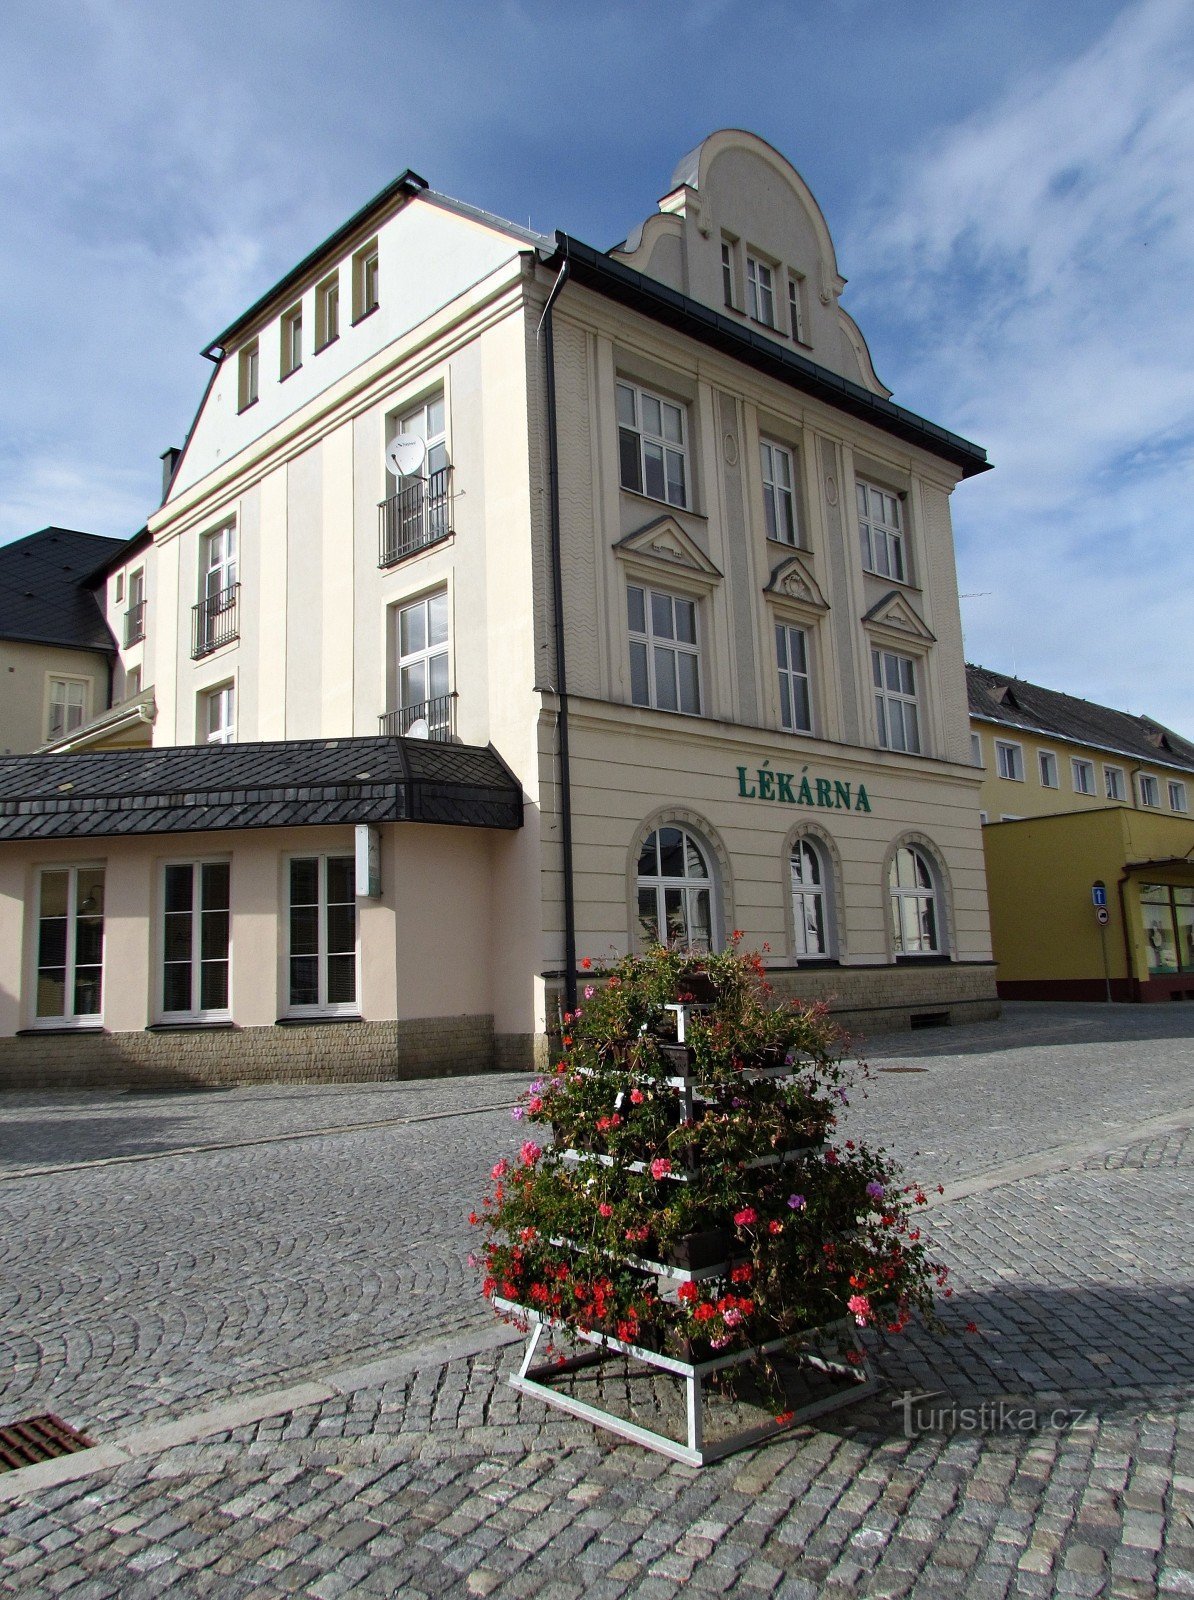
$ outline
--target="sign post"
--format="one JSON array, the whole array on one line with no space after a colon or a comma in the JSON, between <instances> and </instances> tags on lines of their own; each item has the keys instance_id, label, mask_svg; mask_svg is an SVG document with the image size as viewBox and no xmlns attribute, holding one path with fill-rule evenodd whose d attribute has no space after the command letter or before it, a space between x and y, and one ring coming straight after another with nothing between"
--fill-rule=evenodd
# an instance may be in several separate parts
<instances>
[{"instance_id":1,"label":"sign post","mask_svg":"<svg viewBox=\"0 0 1194 1600\"><path fill-rule=\"evenodd\" d=\"M1107 1004L1112 1004L1112 993L1107 946L1107 926L1111 917L1107 906L1107 894L1105 882L1097 879L1092 885L1091 892L1092 901L1098 926L1104 972Z\"/></svg>"}]
</instances>

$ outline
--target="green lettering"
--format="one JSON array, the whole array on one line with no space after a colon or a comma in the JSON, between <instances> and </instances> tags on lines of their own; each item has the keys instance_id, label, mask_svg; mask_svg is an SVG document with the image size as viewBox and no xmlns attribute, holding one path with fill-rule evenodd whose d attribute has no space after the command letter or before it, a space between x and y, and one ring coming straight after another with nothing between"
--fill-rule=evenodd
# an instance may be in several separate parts
<instances>
[{"instance_id":1,"label":"green lettering","mask_svg":"<svg viewBox=\"0 0 1194 1600\"><path fill-rule=\"evenodd\" d=\"M776 779L778 790L777 799L784 803L791 804L795 803L791 785L794 775L786 773L776 773Z\"/></svg>"},{"instance_id":2,"label":"green lettering","mask_svg":"<svg viewBox=\"0 0 1194 1600\"><path fill-rule=\"evenodd\" d=\"M772 772L765 767L758 768L757 775L759 798L769 800L774 798L773 780L774 776Z\"/></svg>"},{"instance_id":3,"label":"green lettering","mask_svg":"<svg viewBox=\"0 0 1194 1600\"><path fill-rule=\"evenodd\" d=\"M744 798L752 798L756 797L756 791L753 785L748 789L746 776L747 770L743 765L737 768L738 775L740 796Z\"/></svg>"},{"instance_id":4,"label":"green lettering","mask_svg":"<svg viewBox=\"0 0 1194 1600\"><path fill-rule=\"evenodd\" d=\"M835 806L839 808L843 808L848 811L852 809L852 801L850 784L835 780L834 784Z\"/></svg>"},{"instance_id":5,"label":"green lettering","mask_svg":"<svg viewBox=\"0 0 1194 1600\"><path fill-rule=\"evenodd\" d=\"M860 783L857 791L855 803L855 810L860 811L871 812L871 807L865 786Z\"/></svg>"},{"instance_id":6,"label":"green lettering","mask_svg":"<svg viewBox=\"0 0 1194 1600\"><path fill-rule=\"evenodd\" d=\"M807 776L802 776L797 797L797 804L811 806L814 804L812 793Z\"/></svg>"},{"instance_id":7,"label":"green lettering","mask_svg":"<svg viewBox=\"0 0 1194 1600\"><path fill-rule=\"evenodd\" d=\"M831 807L833 803L831 785L828 779L822 778L816 778L816 785L817 796L816 803L820 807Z\"/></svg>"}]
</instances>

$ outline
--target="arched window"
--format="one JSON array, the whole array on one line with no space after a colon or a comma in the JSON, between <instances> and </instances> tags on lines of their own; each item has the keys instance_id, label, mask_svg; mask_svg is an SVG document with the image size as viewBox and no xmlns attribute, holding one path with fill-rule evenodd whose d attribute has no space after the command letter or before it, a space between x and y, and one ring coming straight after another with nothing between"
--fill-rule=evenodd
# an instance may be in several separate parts
<instances>
[{"instance_id":1,"label":"arched window","mask_svg":"<svg viewBox=\"0 0 1194 1600\"><path fill-rule=\"evenodd\" d=\"M642 845L637 870L637 908L639 936L644 945L661 943L705 951L713 947L714 882L707 851L690 832L677 826L664 826L651 833Z\"/></svg>"},{"instance_id":2,"label":"arched window","mask_svg":"<svg viewBox=\"0 0 1194 1600\"><path fill-rule=\"evenodd\" d=\"M916 846L906 845L896 851L889 872L889 895L891 910L893 950L898 955L921 955L938 954L942 951L937 883L929 857Z\"/></svg>"},{"instance_id":3,"label":"arched window","mask_svg":"<svg viewBox=\"0 0 1194 1600\"><path fill-rule=\"evenodd\" d=\"M790 862L794 941L794 953L797 958L826 957L832 954L833 935L829 886L832 880L824 853L817 842L806 836L797 840L792 850Z\"/></svg>"}]
</instances>

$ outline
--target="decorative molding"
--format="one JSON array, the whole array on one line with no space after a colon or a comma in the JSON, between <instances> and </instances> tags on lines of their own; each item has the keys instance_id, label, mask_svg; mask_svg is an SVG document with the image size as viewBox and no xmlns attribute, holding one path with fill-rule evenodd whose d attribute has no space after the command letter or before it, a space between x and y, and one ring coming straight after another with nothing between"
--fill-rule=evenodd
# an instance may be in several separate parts
<instances>
[{"instance_id":1,"label":"decorative molding","mask_svg":"<svg viewBox=\"0 0 1194 1600\"><path fill-rule=\"evenodd\" d=\"M806 558L799 555L792 555L779 563L772 571L763 592L777 599L793 601L822 613L827 612L829 607Z\"/></svg>"},{"instance_id":2,"label":"decorative molding","mask_svg":"<svg viewBox=\"0 0 1194 1600\"><path fill-rule=\"evenodd\" d=\"M862 623L873 631L883 631L906 642L913 641L923 644L936 643L936 637L913 608L905 596L898 591L892 590L885 595L862 616Z\"/></svg>"},{"instance_id":3,"label":"decorative molding","mask_svg":"<svg viewBox=\"0 0 1194 1600\"><path fill-rule=\"evenodd\" d=\"M721 580L723 575L676 518L666 513L618 540L613 545L614 553L624 560L628 558L655 570L679 573L708 587Z\"/></svg>"}]
</instances>

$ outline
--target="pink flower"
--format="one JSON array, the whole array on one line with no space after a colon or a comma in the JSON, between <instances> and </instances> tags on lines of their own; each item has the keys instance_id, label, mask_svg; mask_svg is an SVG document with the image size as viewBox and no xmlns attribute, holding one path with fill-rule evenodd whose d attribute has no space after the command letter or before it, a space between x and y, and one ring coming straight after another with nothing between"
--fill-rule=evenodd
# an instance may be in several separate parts
<instances>
[{"instance_id":1,"label":"pink flower","mask_svg":"<svg viewBox=\"0 0 1194 1600\"><path fill-rule=\"evenodd\" d=\"M495 1182L500 1180L506 1175L509 1170L509 1163L506 1158L501 1158L491 1170L491 1177Z\"/></svg>"},{"instance_id":2,"label":"pink flower","mask_svg":"<svg viewBox=\"0 0 1194 1600\"><path fill-rule=\"evenodd\" d=\"M520 1106L516 1106L511 1109L511 1116L513 1120L518 1121L524 1120L525 1112L524 1108Z\"/></svg>"},{"instance_id":3,"label":"pink flower","mask_svg":"<svg viewBox=\"0 0 1194 1600\"><path fill-rule=\"evenodd\" d=\"M596 992L594 986L590 985L587 985L584 990L584 998L587 1000L593 998Z\"/></svg>"},{"instance_id":4,"label":"pink flower","mask_svg":"<svg viewBox=\"0 0 1194 1600\"><path fill-rule=\"evenodd\" d=\"M668 1158L656 1157L650 1164L650 1172L653 1179L660 1180L672 1171L672 1163Z\"/></svg>"},{"instance_id":5,"label":"pink flower","mask_svg":"<svg viewBox=\"0 0 1194 1600\"><path fill-rule=\"evenodd\" d=\"M598 1208L599 1214L604 1218L608 1218L612 1216L613 1212L612 1206L607 1202L601 1202Z\"/></svg>"},{"instance_id":6,"label":"pink flower","mask_svg":"<svg viewBox=\"0 0 1194 1600\"><path fill-rule=\"evenodd\" d=\"M735 1213L733 1220L736 1225L742 1227L751 1225L758 1220L758 1214L753 1207L747 1206Z\"/></svg>"},{"instance_id":7,"label":"pink flower","mask_svg":"<svg viewBox=\"0 0 1194 1600\"><path fill-rule=\"evenodd\" d=\"M643 1103L645 1097L642 1091L636 1087L631 1090L630 1095L631 1104L639 1104Z\"/></svg>"},{"instance_id":8,"label":"pink flower","mask_svg":"<svg viewBox=\"0 0 1194 1600\"><path fill-rule=\"evenodd\" d=\"M520 1149L520 1161L527 1167L534 1165L542 1154L541 1148L533 1140L527 1140Z\"/></svg>"},{"instance_id":9,"label":"pink flower","mask_svg":"<svg viewBox=\"0 0 1194 1600\"><path fill-rule=\"evenodd\" d=\"M856 1294L847 1299L847 1308L854 1316L858 1326L866 1326L871 1314L871 1307L869 1299L864 1295Z\"/></svg>"}]
</instances>

